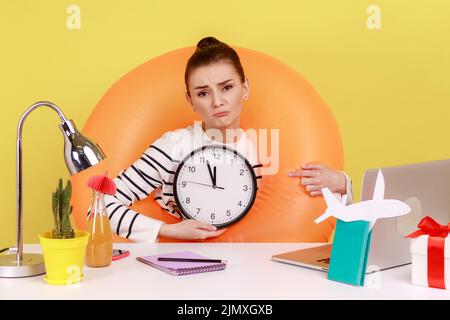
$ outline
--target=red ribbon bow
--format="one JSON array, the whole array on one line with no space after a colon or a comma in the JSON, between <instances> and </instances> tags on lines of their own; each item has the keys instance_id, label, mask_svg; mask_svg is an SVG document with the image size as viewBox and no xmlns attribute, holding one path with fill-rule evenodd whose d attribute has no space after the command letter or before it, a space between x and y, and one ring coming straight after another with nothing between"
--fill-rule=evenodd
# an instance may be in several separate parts
<instances>
[{"instance_id":1,"label":"red ribbon bow","mask_svg":"<svg viewBox=\"0 0 450 320\"><path fill-rule=\"evenodd\" d=\"M419 230L416 231L406 236L408 238L416 238L422 235L429 235L428 242L428 254L427 258L428 262L428 283L430 287L445 289L445 258L444 251L446 238L449 234L450 230L450 223L445 226L440 224L431 217L427 216L420 221L418 225Z\"/></svg>"}]
</instances>

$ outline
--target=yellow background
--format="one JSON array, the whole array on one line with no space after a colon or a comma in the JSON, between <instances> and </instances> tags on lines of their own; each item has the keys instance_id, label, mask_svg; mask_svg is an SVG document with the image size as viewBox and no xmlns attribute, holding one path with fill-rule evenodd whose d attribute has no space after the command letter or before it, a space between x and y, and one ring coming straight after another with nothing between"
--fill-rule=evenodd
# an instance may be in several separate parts
<instances>
[{"instance_id":1,"label":"yellow background","mask_svg":"<svg viewBox=\"0 0 450 320\"><path fill-rule=\"evenodd\" d=\"M195 45L201 37L212 35L225 42L267 53L290 65L309 80L333 110L341 129L345 151L345 169L354 179L355 195L358 200L362 173L368 168L448 158L450 154L450 61L450 4L449 0L398 1L366 1L362 0L346 1L234 1L97 1L93 0L63 1L20 1L0 0L0 122L1 209L0 218L0 248L15 245L16 215L15 140L18 120L27 107L39 100L49 100L60 106L66 115L82 128L92 109L105 92L118 78L147 60L177 48ZM51 195L59 177L69 178L63 157L63 141L56 114L47 108L31 113L24 126L24 220L25 243L38 243L38 233L52 228ZM77 4L81 10L81 30L68 30L66 24L69 14L65 12L70 4ZM369 30L365 24L369 16L365 11L373 3L381 8L381 30Z\"/></svg>"}]
</instances>

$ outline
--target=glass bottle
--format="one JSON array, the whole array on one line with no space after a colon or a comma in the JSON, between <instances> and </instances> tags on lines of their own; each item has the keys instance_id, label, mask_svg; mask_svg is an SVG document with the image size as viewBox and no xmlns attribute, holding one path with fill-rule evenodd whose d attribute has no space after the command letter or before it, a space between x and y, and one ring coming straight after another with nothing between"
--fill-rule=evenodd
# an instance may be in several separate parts
<instances>
[{"instance_id":1,"label":"glass bottle","mask_svg":"<svg viewBox=\"0 0 450 320\"><path fill-rule=\"evenodd\" d=\"M101 267L110 266L112 259L112 233L104 199L104 194L93 190L93 201L88 218L88 226L87 231L90 233L87 247L86 258L86 265L90 267Z\"/></svg>"}]
</instances>

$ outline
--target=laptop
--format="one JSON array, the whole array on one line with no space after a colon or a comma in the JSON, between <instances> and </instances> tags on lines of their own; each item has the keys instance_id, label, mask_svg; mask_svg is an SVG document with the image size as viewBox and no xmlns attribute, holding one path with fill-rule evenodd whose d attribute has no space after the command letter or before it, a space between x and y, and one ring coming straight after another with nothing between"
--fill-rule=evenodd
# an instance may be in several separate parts
<instances>
[{"instance_id":1,"label":"laptop","mask_svg":"<svg viewBox=\"0 0 450 320\"><path fill-rule=\"evenodd\" d=\"M411 256L409 246L409 240L404 236L418 229L417 225L423 217L430 216L442 224L447 224L450 219L450 159L381 168L385 181L385 199L396 199L407 203L411 208L411 212L405 216L377 220L373 230L367 270L367 273L393 268L411 263ZM328 271L330 260L332 244L327 244L322 246L273 255L272 260L324 271ZM361 194L361 201L372 199L378 168L368 170L364 173Z\"/></svg>"}]
</instances>

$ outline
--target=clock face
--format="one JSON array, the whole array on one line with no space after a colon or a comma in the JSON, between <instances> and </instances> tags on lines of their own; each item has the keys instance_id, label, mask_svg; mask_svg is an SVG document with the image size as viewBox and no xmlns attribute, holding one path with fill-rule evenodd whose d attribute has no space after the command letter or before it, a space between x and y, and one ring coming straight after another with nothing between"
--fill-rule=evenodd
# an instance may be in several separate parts
<instances>
[{"instance_id":1,"label":"clock face","mask_svg":"<svg viewBox=\"0 0 450 320\"><path fill-rule=\"evenodd\" d=\"M253 168L245 158L236 151L223 145L207 145L191 152L181 163L176 172L174 180L174 196L181 214L188 218L215 225L217 227L224 227L236 222L240 219L249 211L253 204L256 196L256 178Z\"/></svg>"}]
</instances>

